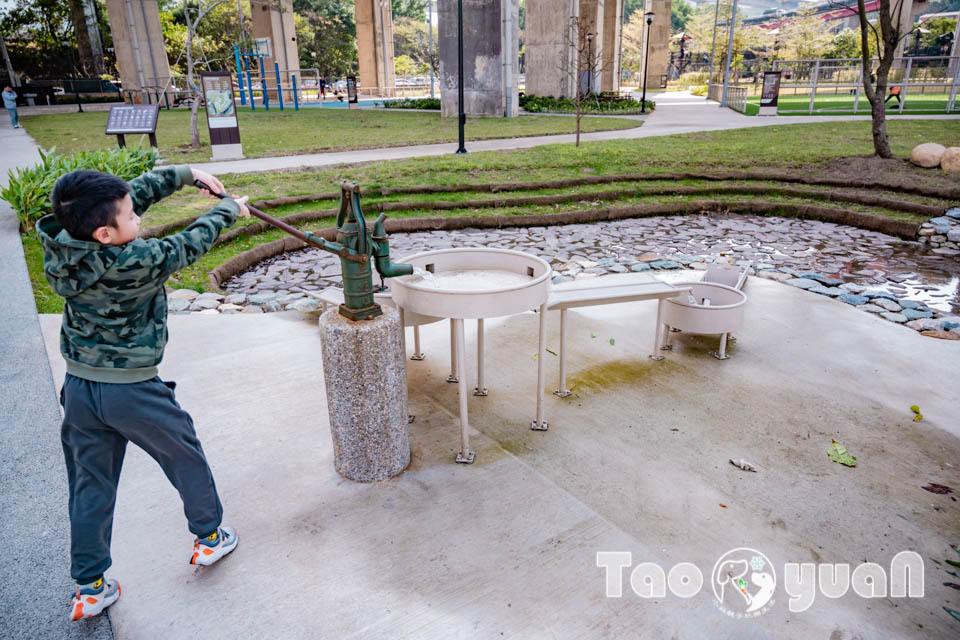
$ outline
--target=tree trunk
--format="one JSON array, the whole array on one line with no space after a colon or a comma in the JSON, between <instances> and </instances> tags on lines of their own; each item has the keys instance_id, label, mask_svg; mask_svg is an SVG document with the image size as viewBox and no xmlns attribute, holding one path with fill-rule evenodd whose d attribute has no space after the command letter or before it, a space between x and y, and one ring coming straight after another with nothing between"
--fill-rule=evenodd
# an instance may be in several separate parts
<instances>
[{"instance_id":1,"label":"tree trunk","mask_svg":"<svg viewBox=\"0 0 960 640\"><path fill-rule=\"evenodd\" d=\"M190 19L188 11L188 1L184 0L184 14L186 18L188 31L185 44L185 53L187 65L187 87L193 94L190 123L191 148L196 149L200 147L198 128L198 111L200 99L200 93L194 81L195 65L192 50L192 45L197 23Z\"/></svg>"},{"instance_id":2,"label":"tree trunk","mask_svg":"<svg viewBox=\"0 0 960 640\"><path fill-rule=\"evenodd\" d=\"M578 93L578 97L576 101L576 114L575 118L576 122L576 131L575 146L579 147L581 128L581 99Z\"/></svg>"},{"instance_id":3,"label":"tree trunk","mask_svg":"<svg viewBox=\"0 0 960 640\"><path fill-rule=\"evenodd\" d=\"M78 65L83 75L90 75L96 73L97 67L94 58L88 31L87 27L87 23L82 0L69 0L71 21L78 48L79 57L79 61Z\"/></svg>"}]
</instances>

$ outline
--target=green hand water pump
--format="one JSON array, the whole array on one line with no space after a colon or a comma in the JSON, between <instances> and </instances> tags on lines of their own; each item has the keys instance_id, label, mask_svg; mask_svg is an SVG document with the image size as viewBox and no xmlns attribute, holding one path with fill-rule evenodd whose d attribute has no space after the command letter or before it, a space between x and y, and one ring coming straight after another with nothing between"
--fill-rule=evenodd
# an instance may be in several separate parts
<instances>
[{"instance_id":1,"label":"green hand water pump","mask_svg":"<svg viewBox=\"0 0 960 640\"><path fill-rule=\"evenodd\" d=\"M381 308L374 300L375 288L373 284L371 264L372 261L381 277L385 278L412 274L413 266L406 264L391 264L388 239L384 226L385 214L381 214L373 224L372 231L367 228L360 203L360 187L354 183L341 181L341 196L336 225L337 229L336 242L331 242L308 231L301 231L247 204L248 209L252 215L314 246L338 255L341 261L344 295L345 302L339 306L339 313L345 317L355 321L371 319L383 314ZM194 184L220 198L229 198L227 193L216 193L204 183L198 180Z\"/></svg>"}]
</instances>

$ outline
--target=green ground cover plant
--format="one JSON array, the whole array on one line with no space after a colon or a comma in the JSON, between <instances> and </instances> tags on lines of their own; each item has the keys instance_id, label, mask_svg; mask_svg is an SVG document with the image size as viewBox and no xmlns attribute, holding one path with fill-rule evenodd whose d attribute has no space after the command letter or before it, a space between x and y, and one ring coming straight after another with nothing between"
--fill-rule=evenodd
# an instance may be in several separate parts
<instances>
[{"instance_id":1,"label":"green ground cover plant","mask_svg":"<svg viewBox=\"0 0 960 640\"><path fill-rule=\"evenodd\" d=\"M154 167L157 160L156 150L139 148L121 149L117 148L83 152L72 154L57 154L54 149L47 153L40 152L39 162L32 167L10 171L9 185L0 192L0 197L12 205L18 216L21 233L31 228L39 218L51 212L50 195L57 178L66 173L80 169L90 169L114 174L126 180L131 180Z\"/></svg>"},{"instance_id":2,"label":"green ground cover plant","mask_svg":"<svg viewBox=\"0 0 960 640\"><path fill-rule=\"evenodd\" d=\"M391 109L416 109L441 110L441 103L439 98L427 98L406 98L395 100L385 100L383 103L384 108Z\"/></svg>"},{"instance_id":3,"label":"green ground cover plant","mask_svg":"<svg viewBox=\"0 0 960 640\"><path fill-rule=\"evenodd\" d=\"M627 115L641 113L641 102L630 98L621 98L609 99L597 94L584 95L581 101L581 113L594 114L606 114ZM569 98L556 98L552 96L538 96L527 94L521 94L519 100L519 106L529 113L576 113L576 104ZM646 100L646 111L652 111L656 108L654 102Z\"/></svg>"},{"instance_id":4,"label":"green ground cover plant","mask_svg":"<svg viewBox=\"0 0 960 640\"><path fill-rule=\"evenodd\" d=\"M443 118L437 113L401 110L312 108L272 110L239 108L238 119L244 154L250 158L449 142L457 141L458 129L456 118ZM116 137L104 135L107 111L21 117L21 123L43 148L55 147L67 153L116 147ZM208 161L211 155L208 133L201 117L200 136L201 148L195 151L189 147L189 111L184 109L160 110L157 128L157 137L164 162L171 164ZM466 128L467 140L562 134L572 133L575 125L572 119L542 116L517 118L468 118ZM584 118L581 123L584 132L633 128L640 125L639 121L607 118ZM148 144L145 136L127 136L128 145L135 147Z\"/></svg>"}]
</instances>

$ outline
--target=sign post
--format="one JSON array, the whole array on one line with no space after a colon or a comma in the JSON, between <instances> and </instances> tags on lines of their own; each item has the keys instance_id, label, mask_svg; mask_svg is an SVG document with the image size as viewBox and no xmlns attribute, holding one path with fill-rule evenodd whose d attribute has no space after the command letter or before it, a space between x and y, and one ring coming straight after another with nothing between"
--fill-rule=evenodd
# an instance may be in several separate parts
<instances>
[{"instance_id":1,"label":"sign post","mask_svg":"<svg viewBox=\"0 0 960 640\"><path fill-rule=\"evenodd\" d=\"M105 130L105 135L116 135L118 140L118 147L125 148L125 134L148 134L151 146L158 147L155 133L160 105L155 105L116 105L111 107Z\"/></svg>"},{"instance_id":2,"label":"sign post","mask_svg":"<svg viewBox=\"0 0 960 640\"><path fill-rule=\"evenodd\" d=\"M212 161L243 158L232 83L232 74L228 72L201 72L200 77L205 100L207 120L212 152Z\"/></svg>"},{"instance_id":3,"label":"sign post","mask_svg":"<svg viewBox=\"0 0 960 640\"><path fill-rule=\"evenodd\" d=\"M358 104L358 96L356 76L347 76L348 108L352 108L351 104Z\"/></svg>"},{"instance_id":4,"label":"sign post","mask_svg":"<svg viewBox=\"0 0 960 640\"><path fill-rule=\"evenodd\" d=\"M773 116L777 115L778 98L782 72L778 71L765 71L763 74L763 81L759 111L758 115L765 116Z\"/></svg>"}]
</instances>

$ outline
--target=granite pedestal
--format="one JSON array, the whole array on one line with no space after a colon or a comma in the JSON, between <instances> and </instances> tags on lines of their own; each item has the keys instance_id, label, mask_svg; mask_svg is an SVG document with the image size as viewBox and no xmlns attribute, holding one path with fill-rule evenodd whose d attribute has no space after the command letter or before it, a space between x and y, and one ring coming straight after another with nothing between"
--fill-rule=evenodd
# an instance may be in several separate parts
<instances>
[{"instance_id":1,"label":"granite pedestal","mask_svg":"<svg viewBox=\"0 0 960 640\"><path fill-rule=\"evenodd\" d=\"M320 317L321 344L335 468L342 477L359 482L372 482L397 475L408 466L410 459L406 375L401 342L401 328L399 314L394 308L384 307L382 316L370 320L350 321L333 308Z\"/></svg>"}]
</instances>

